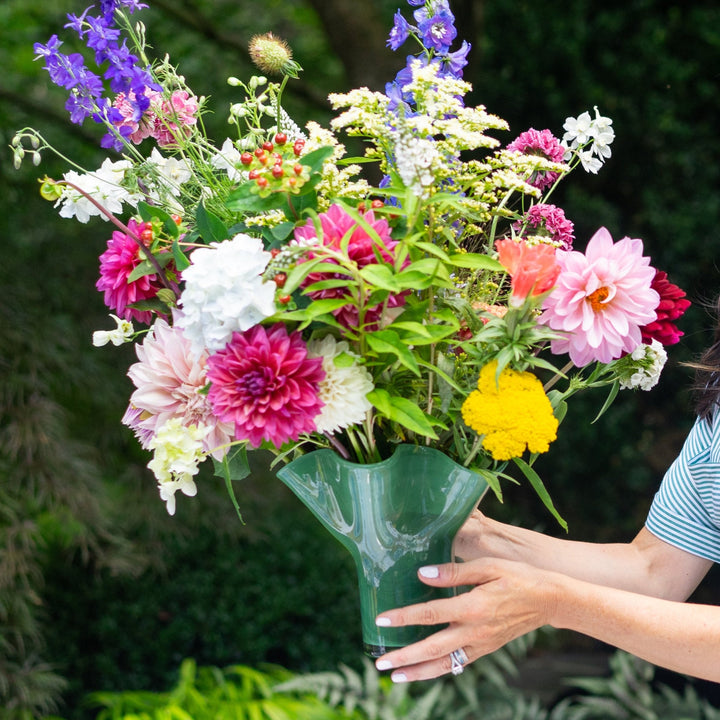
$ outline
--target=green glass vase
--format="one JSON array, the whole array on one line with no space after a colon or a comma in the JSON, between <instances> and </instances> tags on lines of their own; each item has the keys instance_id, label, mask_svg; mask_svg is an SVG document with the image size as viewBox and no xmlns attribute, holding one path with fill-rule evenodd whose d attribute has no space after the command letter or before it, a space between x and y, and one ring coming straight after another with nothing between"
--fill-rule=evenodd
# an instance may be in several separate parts
<instances>
[{"instance_id":1,"label":"green glass vase","mask_svg":"<svg viewBox=\"0 0 720 720\"><path fill-rule=\"evenodd\" d=\"M314 514L331 534L350 551L357 568L364 649L370 657L377 657L392 649L410 644L427 636L437 629L424 626L397 628L380 628L375 625L375 617L385 610L454 595L455 589L431 588L418 580L417 569L424 565L451 562L453 558L452 546L455 535L479 501L487 487L485 480L478 474L456 463L441 452L425 446L400 445L388 460L366 465L346 461L329 449L311 452L292 461L278 472L278 476Z\"/></svg>"}]
</instances>

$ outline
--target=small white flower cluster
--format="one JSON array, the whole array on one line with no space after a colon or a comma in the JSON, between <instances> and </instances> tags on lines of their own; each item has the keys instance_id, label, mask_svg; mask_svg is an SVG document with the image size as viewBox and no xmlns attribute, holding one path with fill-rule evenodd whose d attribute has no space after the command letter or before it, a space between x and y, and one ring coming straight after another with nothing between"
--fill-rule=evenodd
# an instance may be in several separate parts
<instances>
[{"instance_id":1,"label":"small white flower cluster","mask_svg":"<svg viewBox=\"0 0 720 720\"><path fill-rule=\"evenodd\" d=\"M97 170L86 174L70 171L63 175L64 180L80 189L107 211L114 214L121 214L124 202L135 208L142 197L139 193L130 193L122 184L126 172L134 166L129 160L111 161L108 157ZM108 219L99 207L75 188L65 185L61 195L55 206L60 205L59 215L64 218L75 218L82 223L87 223L91 217L97 216Z\"/></svg>"},{"instance_id":2,"label":"small white flower cluster","mask_svg":"<svg viewBox=\"0 0 720 720\"><path fill-rule=\"evenodd\" d=\"M211 353L223 348L235 331L245 331L275 313L275 283L263 281L262 276L271 257L270 253L264 250L262 240L241 233L226 241L199 248L193 251L190 257L191 265L182 272L185 285L181 300L181 315L177 320L177 324L191 343L193 352L198 356L207 349Z\"/></svg>"},{"instance_id":3,"label":"small white flower cluster","mask_svg":"<svg viewBox=\"0 0 720 720\"><path fill-rule=\"evenodd\" d=\"M351 352L348 343L344 341L339 342L332 336L327 336L321 340L311 341L308 346L308 357L322 357L322 365L326 378L320 383L319 396L324 405L319 415L315 419L316 431L323 434L333 434L344 428L362 422L366 413L372 406L365 396L375 388L370 373L362 366L358 364L359 356Z\"/></svg>"},{"instance_id":4,"label":"small white flower cluster","mask_svg":"<svg viewBox=\"0 0 720 720\"><path fill-rule=\"evenodd\" d=\"M565 133L562 139L563 144L567 149L564 160L568 161L576 154L586 172L597 173L602 166L605 160L611 156L610 146L615 136L611 119L600 115L597 106L594 106L595 118L591 118L590 113L586 111L576 118L568 117L563 126Z\"/></svg>"},{"instance_id":5,"label":"small white flower cluster","mask_svg":"<svg viewBox=\"0 0 720 720\"><path fill-rule=\"evenodd\" d=\"M101 330L93 332L92 340L94 347L101 347L111 342L114 346L118 346L128 342L132 341L134 334L134 328L132 322L120 318L113 314L108 315L115 320L117 328L109 331Z\"/></svg>"},{"instance_id":6,"label":"small white flower cluster","mask_svg":"<svg viewBox=\"0 0 720 720\"><path fill-rule=\"evenodd\" d=\"M647 391L653 388L658 382L667 359L667 354L662 344L654 338L650 344L641 344L630 354L616 361L615 366L621 389L639 389Z\"/></svg>"},{"instance_id":7,"label":"small white flower cluster","mask_svg":"<svg viewBox=\"0 0 720 720\"><path fill-rule=\"evenodd\" d=\"M192 425L186 427L180 418L175 417L170 419L160 427L150 441L148 448L154 450L154 457L147 465L158 480L161 499L165 502L169 515L175 515L175 494L178 490L190 497L196 496L197 488L193 478L198 472L200 462L204 459L203 440L210 431L208 427Z\"/></svg>"},{"instance_id":8,"label":"small white flower cluster","mask_svg":"<svg viewBox=\"0 0 720 720\"><path fill-rule=\"evenodd\" d=\"M427 198L435 181L437 170L437 165L441 160L435 141L430 137L418 137L402 129L395 133L395 141L393 146L396 169L405 186L409 188L418 198Z\"/></svg>"}]
</instances>

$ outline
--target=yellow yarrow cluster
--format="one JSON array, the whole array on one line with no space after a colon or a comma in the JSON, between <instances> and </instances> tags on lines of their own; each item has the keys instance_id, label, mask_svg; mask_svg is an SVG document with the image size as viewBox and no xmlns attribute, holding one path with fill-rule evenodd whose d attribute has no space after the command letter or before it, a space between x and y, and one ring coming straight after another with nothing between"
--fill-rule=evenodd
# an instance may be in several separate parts
<instances>
[{"instance_id":1,"label":"yellow yarrow cluster","mask_svg":"<svg viewBox=\"0 0 720 720\"><path fill-rule=\"evenodd\" d=\"M469 395L462 407L462 415L465 423L483 437L483 447L497 460L508 460L522 455L526 448L533 453L547 452L550 443L557 438L558 422L553 413L552 407L539 379L531 373L505 368L496 380L497 360L482 367L478 382L478 388Z\"/></svg>"}]
</instances>

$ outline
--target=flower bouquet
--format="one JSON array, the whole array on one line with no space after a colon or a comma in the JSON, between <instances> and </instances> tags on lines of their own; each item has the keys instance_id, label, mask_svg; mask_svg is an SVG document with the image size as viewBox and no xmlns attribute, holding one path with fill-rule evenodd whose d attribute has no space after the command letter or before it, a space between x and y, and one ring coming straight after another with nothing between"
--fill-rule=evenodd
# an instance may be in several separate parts
<instances>
[{"instance_id":1,"label":"flower bouquet","mask_svg":"<svg viewBox=\"0 0 720 720\"><path fill-rule=\"evenodd\" d=\"M573 223L549 200L558 184L578 167L595 174L611 154L612 122L596 109L565 120L563 137L529 128L508 142L506 121L463 100L472 87L462 77L470 45L459 43L448 0L409 0L410 11L397 11L387 44L396 50L410 40L419 47L382 94L361 87L329 98L335 114L329 128L310 121L301 129L282 107L284 88L301 70L285 42L269 33L250 40L250 54L262 75L228 81L239 95L228 111L233 136L215 143L203 129L207 100L197 96L168 60L149 61L144 26L131 17L144 6L137 0L101 0L99 9L68 16L68 25L93 52L94 71L81 53L64 53L57 35L35 48L53 82L69 91L67 108L74 124L90 119L101 126L108 157L96 171L74 166L60 180L45 178L40 189L64 217L85 223L95 216L109 223L97 285L117 327L94 333L93 344L136 342L137 360L127 371L134 386L123 421L152 455L148 463L170 515L175 513L177 493L194 496L199 465L210 459L235 500L233 481L248 474L247 451L262 447L288 466L279 473L338 537L365 556L388 522L379 514L374 524L356 520L362 506L376 514L423 497L414 511L421 516L440 498L438 514L454 517L441 551L449 554L452 537L487 485L499 494L514 465L533 487L552 514L564 524L532 463L554 441L569 398L583 388L608 387L603 413L621 388L652 388L666 359L664 347L682 335L674 323L689 305L682 291L651 265L639 238L614 239L601 227L581 250L574 249ZM16 163L53 149L39 133L27 127L11 143ZM429 518L419 523L394 522L391 545L401 536L416 544L409 575L432 543L417 543ZM372 475L403 451L399 468L406 484L385 486ZM369 484L363 494L343 480L351 464ZM361 157L347 157L345 137L358 138L365 150ZM457 483L467 489L466 497L452 504ZM436 488L428 478L439 474L445 483Z\"/></svg>"}]
</instances>

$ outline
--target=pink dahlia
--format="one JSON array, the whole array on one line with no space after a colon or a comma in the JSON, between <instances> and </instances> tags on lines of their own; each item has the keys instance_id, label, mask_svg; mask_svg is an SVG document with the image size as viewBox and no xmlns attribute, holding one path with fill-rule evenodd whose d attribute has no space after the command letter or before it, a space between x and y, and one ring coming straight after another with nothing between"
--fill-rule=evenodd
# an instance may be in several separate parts
<instances>
[{"instance_id":1,"label":"pink dahlia","mask_svg":"<svg viewBox=\"0 0 720 720\"><path fill-rule=\"evenodd\" d=\"M136 388L130 399L130 405L123 419L124 423L133 429L142 446L146 448L158 429L171 419L178 418L184 426L202 426L210 429L203 442L204 452L211 452L217 459L221 459L227 451L226 445L232 440L232 425L220 421L214 414L204 389L207 384L207 352L198 357L191 351L191 343L177 326L170 326L164 319L157 319L141 345L135 346L139 362L129 367L128 374Z\"/></svg>"},{"instance_id":2,"label":"pink dahlia","mask_svg":"<svg viewBox=\"0 0 720 720\"><path fill-rule=\"evenodd\" d=\"M96 283L96 288L104 294L104 301L107 307L113 310L125 320L135 320L147 324L152 323L153 313L149 311L142 311L128 306L141 301L156 298L158 290L164 286L156 274L145 275L132 281L127 280L143 259L140 255L140 248L128 234L115 230L107 244L107 249L100 257L100 277ZM128 230L139 237L144 228L145 223L138 223L131 218L128 222Z\"/></svg>"},{"instance_id":3,"label":"pink dahlia","mask_svg":"<svg viewBox=\"0 0 720 720\"><path fill-rule=\"evenodd\" d=\"M393 251L398 243L391 237L389 225L385 219L376 219L371 209L362 216L373 229L380 240L374 239L340 205L331 205L328 211L319 215L322 231L320 239L311 220L295 230L295 240L302 245L321 245L343 254L359 268L383 262L390 264L394 263ZM311 299L332 298L347 298L349 303L332 312L338 321L346 327L358 327L360 321L358 301L349 294L347 287L340 287L308 292ZM338 273L310 273L303 283L303 288L324 280L336 279L348 280L350 275L339 267ZM383 307L382 303L365 308L363 321L365 329L372 330L378 326ZM405 293L390 295L387 304L388 309L405 304ZM323 259L325 263L338 264L336 260L330 257ZM318 254L311 250L306 256L307 260L313 258ZM363 304L368 298L362 298Z\"/></svg>"},{"instance_id":4,"label":"pink dahlia","mask_svg":"<svg viewBox=\"0 0 720 720\"><path fill-rule=\"evenodd\" d=\"M565 215L562 209L552 204L538 203L530 208L523 219L513 224L514 231L522 236L532 235L541 237L542 241L564 250L572 250L574 238L574 225Z\"/></svg>"},{"instance_id":5,"label":"pink dahlia","mask_svg":"<svg viewBox=\"0 0 720 720\"><path fill-rule=\"evenodd\" d=\"M511 276L511 292L510 304L518 308L523 304L528 295L535 297L548 291L554 286L560 270L556 257L556 248L550 245L542 244L530 245L523 240L517 240L506 238L496 242L499 261Z\"/></svg>"},{"instance_id":6,"label":"pink dahlia","mask_svg":"<svg viewBox=\"0 0 720 720\"><path fill-rule=\"evenodd\" d=\"M208 396L214 412L224 422L235 424L235 437L239 440L246 440L254 447L259 447L264 440L279 448L289 440L297 440L300 434L313 432L316 428L315 419L324 405L319 396L319 387L325 376L321 357L309 358L307 348L298 331L288 335L284 325L279 323L268 328L257 325L244 332L235 332L226 347L208 358L208 379L211 383Z\"/></svg>"},{"instance_id":7,"label":"pink dahlia","mask_svg":"<svg viewBox=\"0 0 720 720\"><path fill-rule=\"evenodd\" d=\"M677 343L684 333L678 329L674 321L684 314L691 304L686 298L686 293L678 286L670 282L667 277L667 272L657 270L651 286L660 295L660 302L656 310L656 319L641 328L643 343L650 344L653 339L657 340L663 345L669 345Z\"/></svg>"},{"instance_id":8,"label":"pink dahlia","mask_svg":"<svg viewBox=\"0 0 720 720\"><path fill-rule=\"evenodd\" d=\"M553 162L562 163L564 157L565 149L549 129L539 131L532 128L522 133L512 142L507 146L507 150L521 152L528 155L537 155ZM558 173L549 171L536 171L528 181L532 185L541 190L553 184L558 178Z\"/></svg>"},{"instance_id":9,"label":"pink dahlia","mask_svg":"<svg viewBox=\"0 0 720 720\"><path fill-rule=\"evenodd\" d=\"M567 352L575 366L583 366L592 361L608 362L634 350L642 341L640 328L655 320L660 296L651 286L655 271L649 264L649 258L642 255L643 245L641 240L626 237L615 243L606 228L600 228L589 241L585 254L575 251L556 251L561 270L555 288L544 301L542 314L539 321L564 334L564 339L551 341L552 352L559 354Z\"/></svg>"}]
</instances>

